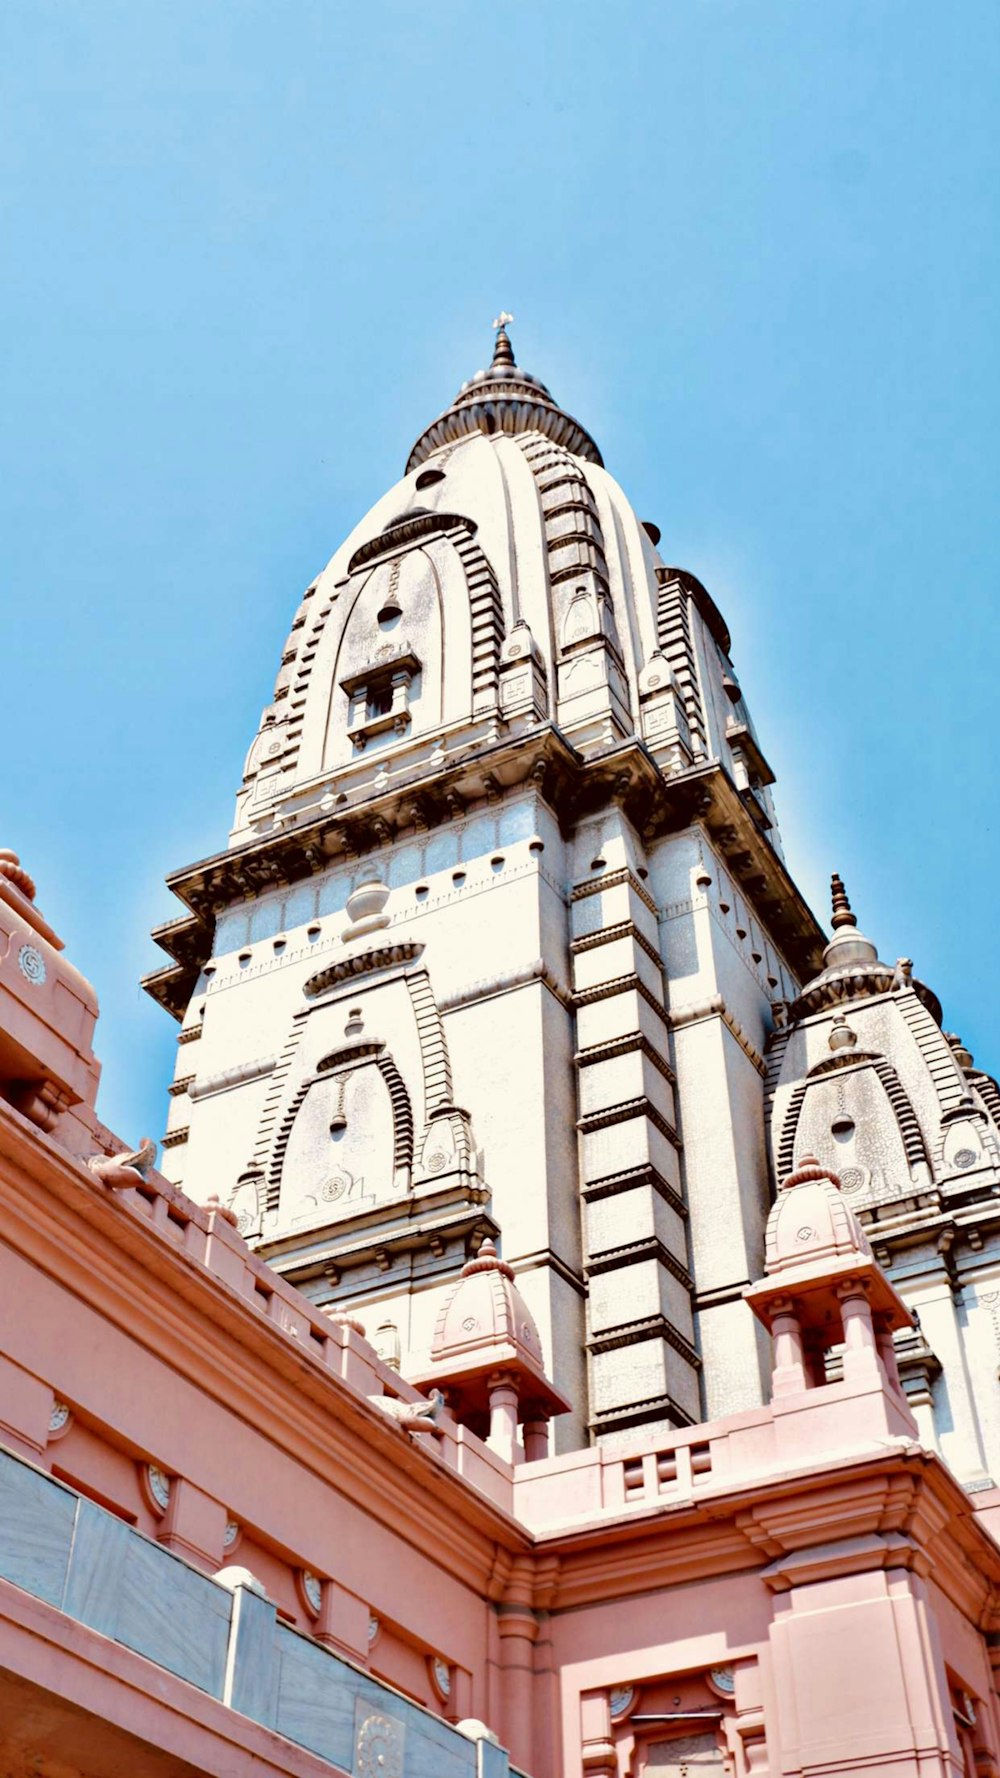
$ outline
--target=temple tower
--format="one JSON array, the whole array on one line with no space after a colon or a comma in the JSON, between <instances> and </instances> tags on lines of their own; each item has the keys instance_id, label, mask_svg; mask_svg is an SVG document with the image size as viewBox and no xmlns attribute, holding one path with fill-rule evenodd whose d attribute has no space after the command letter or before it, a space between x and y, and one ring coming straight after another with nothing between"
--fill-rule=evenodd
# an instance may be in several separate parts
<instances>
[{"instance_id":1,"label":"temple tower","mask_svg":"<svg viewBox=\"0 0 1000 1778\"><path fill-rule=\"evenodd\" d=\"M506 325L498 325L494 356L414 444L404 475L372 508L301 597L244 771L228 848L169 879L186 912L154 935L173 960L145 985L181 1022L164 1169L197 1200L220 1192L269 1261L317 1301L350 1304L388 1359L412 1375L426 1371L440 1305L484 1240L496 1240L537 1325L548 1373L576 1410L555 1423L562 1448L644 1425L681 1425L764 1400L769 1359L741 1298L761 1269L769 1200L764 1089L772 1001L792 1003L821 966L823 936L783 864L771 794L773 778L732 665L727 625L705 586L661 556L657 527L639 520L587 433L515 359Z\"/></svg>"},{"instance_id":2,"label":"temple tower","mask_svg":"<svg viewBox=\"0 0 1000 1778\"><path fill-rule=\"evenodd\" d=\"M824 952L824 967L787 1007L775 1007L776 1025L768 1044L769 1131L774 1177L782 1182L811 1155L836 1172L846 1200L861 1221L884 1270L917 1319L916 1328L897 1343L899 1368L925 1444L939 1450L968 1489L988 1488L1000 1474L1000 1141L1000 1091L994 1078L978 1067L958 1035L945 1031L938 996L915 975L910 958L883 963L873 942L860 931L843 884L833 876L833 938Z\"/></svg>"}]
</instances>

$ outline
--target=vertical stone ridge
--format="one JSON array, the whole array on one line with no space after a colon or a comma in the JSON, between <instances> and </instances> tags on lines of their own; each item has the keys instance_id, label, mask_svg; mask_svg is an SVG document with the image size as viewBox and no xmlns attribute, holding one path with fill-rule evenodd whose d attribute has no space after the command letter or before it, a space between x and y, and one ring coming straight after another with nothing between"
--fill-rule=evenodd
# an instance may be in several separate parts
<instances>
[{"instance_id":1,"label":"vertical stone ridge","mask_svg":"<svg viewBox=\"0 0 1000 1778\"><path fill-rule=\"evenodd\" d=\"M942 1111L953 1110L965 1096L965 1086L951 1050L933 1017L913 990L908 988L894 995L901 1013L912 1033L932 1079Z\"/></svg>"},{"instance_id":2,"label":"vertical stone ridge","mask_svg":"<svg viewBox=\"0 0 1000 1778\"><path fill-rule=\"evenodd\" d=\"M256 1135L252 1163L254 1171L265 1172L273 1141L277 1116L291 1064L300 1043L309 1009L304 1007L295 1014L292 1027L270 1079ZM265 1209L269 1211L277 1211L280 1188L280 1169L272 1180L268 1180Z\"/></svg>"},{"instance_id":3,"label":"vertical stone ridge","mask_svg":"<svg viewBox=\"0 0 1000 1778\"><path fill-rule=\"evenodd\" d=\"M689 595L680 577L673 571L658 567L656 571L658 586L656 620L658 645L679 685L688 721L692 751L696 756L705 754L706 720L699 683L691 632Z\"/></svg>"},{"instance_id":4,"label":"vertical stone ridge","mask_svg":"<svg viewBox=\"0 0 1000 1778\"><path fill-rule=\"evenodd\" d=\"M426 1109L428 1115L439 1106L451 1104L453 1095L450 1062L443 1025L427 972L419 969L406 978L416 1021L424 1074Z\"/></svg>"},{"instance_id":5,"label":"vertical stone ridge","mask_svg":"<svg viewBox=\"0 0 1000 1778\"><path fill-rule=\"evenodd\" d=\"M504 632L504 612L497 578L483 551L464 528L457 528L447 533L463 564L469 595L472 636L472 711L474 715L495 709L498 699L500 648Z\"/></svg>"},{"instance_id":6,"label":"vertical stone ridge","mask_svg":"<svg viewBox=\"0 0 1000 1778\"><path fill-rule=\"evenodd\" d=\"M592 1432L604 1437L638 1425L677 1426L694 1422L700 1413L699 1360L695 1346L692 1278L689 1272L673 1074L660 1060L668 1040L655 907L631 869L576 884L571 896L571 946L577 1014L579 1130Z\"/></svg>"}]
</instances>

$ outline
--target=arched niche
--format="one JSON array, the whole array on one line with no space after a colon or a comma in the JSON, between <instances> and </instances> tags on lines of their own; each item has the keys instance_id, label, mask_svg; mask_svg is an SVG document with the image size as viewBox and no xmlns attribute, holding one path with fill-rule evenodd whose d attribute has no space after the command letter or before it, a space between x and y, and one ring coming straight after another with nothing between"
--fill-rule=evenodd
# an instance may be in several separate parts
<instances>
[{"instance_id":1,"label":"arched niche","mask_svg":"<svg viewBox=\"0 0 1000 1778\"><path fill-rule=\"evenodd\" d=\"M849 1068L817 1071L809 1077L797 1106L794 1098L788 1116L795 1118L792 1164L797 1167L810 1154L837 1174L852 1204L883 1201L909 1193L916 1169L927 1163L914 1113L893 1069L881 1058L872 1058Z\"/></svg>"},{"instance_id":2,"label":"arched niche","mask_svg":"<svg viewBox=\"0 0 1000 1778\"><path fill-rule=\"evenodd\" d=\"M408 1191L412 1160L412 1114L399 1072L384 1046L371 1044L342 1049L323 1059L315 1073L301 1083L289 1106L277 1137L274 1160L280 1174L278 1206L280 1224L290 1228L357 1216Z\"/></svg>"}]
</instances>

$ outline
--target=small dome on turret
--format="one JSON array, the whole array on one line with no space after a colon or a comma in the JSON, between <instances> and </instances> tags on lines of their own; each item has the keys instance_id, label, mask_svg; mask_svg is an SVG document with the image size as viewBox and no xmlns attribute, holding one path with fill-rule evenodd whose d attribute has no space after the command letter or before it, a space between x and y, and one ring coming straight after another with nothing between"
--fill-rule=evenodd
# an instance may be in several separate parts
<instances>
[{"instance_id":1,"label":"small dome on turret","mask_svg":"<svg viewBox=\"0 0 1000 1778\"><path fill-rule=\"evenodd\" d=\"M497 1253L494 1243L486 1238L477 1256L464 1266L459 1283L439 1314L431 1346L432 1359L445 1363L459 1357L465 1358L473 1350L504 1345L512 1348L531 1365L542 1369L541 1341L532 1315L514 1282L514 1271Z\"/></svg>"},{"instance_id":2,"label":"small dome on turret","mask_svg":"<svg viewBox=\"0 0 1000 1778\"><path fill-rule=\"evenodd\" d=\"M871 1258L871 1248L859 1222L842 1195L841 1182L836 1173L821 1166L813 1155L805 1156L794 1172L781 1181L778 1195L769 1215L765 1236L765 1271L770 1278L791 1267L796 1270L820 1260L839 1260L851 1254Z\"/></svg>"},{"instance_id":3,"label":"small dome on turret","mask_svg":"<svg viewBox=\"0 0 1000 1778\"><path fill-rule=\"evenodd\" d=\"M433 1385L444 1390L457 1419L473 1424L487 1412L491 1377L504 1373L513 1380L519 1397L519 1418L564 1413L569 1403L546 1376L541 1342L535 1320L514 1281L513 1268L498 1255L493 1241L485 1239L476 1257L467 1262L452 1293L446 1298L439 1313L431 1345L431 1364L423 1373L410 1379L423 1389Z\"/></svg>"}]
</instances>

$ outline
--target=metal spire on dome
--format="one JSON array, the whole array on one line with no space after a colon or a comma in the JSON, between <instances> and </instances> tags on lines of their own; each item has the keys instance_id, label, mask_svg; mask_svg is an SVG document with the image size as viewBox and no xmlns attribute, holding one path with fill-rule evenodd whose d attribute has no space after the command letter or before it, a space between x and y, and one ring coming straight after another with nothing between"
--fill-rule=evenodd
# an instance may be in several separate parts
<instances>
[{"instance_id":1,"label":"metal spire on dome","mask_svg":"<svg viewBox=\"0 0 1000 1778\"><path fill-rule=\"evenodd\" d=\"M842 927L857 928L857 919L853 911L842 879L838 873L833 873L831 879L832 901L832 917L831 924L835 931Z\"/></svg>"},{"instance_id":2,"label":"metal spire on dome","mask_svg":"<svg viewBox=\"0 0 1000 1778\"><path fill-rule=\"evenodd\" d=\"M512 347L506 330L508 325L513 323L515 316L502 309L493 322L493 327L496 332L496 337L491 369L506 367L517 367Z\"/></svg>"},{"instance_id":3,"label":"metal spire on dome","mask_svg":"<svg viewBox=\"0 0 1000 1778\"><path fill-rule=\"evenodd\" d=\"M584 461L602 465L602 459L596 443L578 422L560 408L539 378L517 366L507 329L514 316L502 310L492 324L497 335L490 367L478 371L463 384L452 403L427 427L414 444L407 462L407 473L417 468L436 451L474 437L510 437L537 432Z\"/></svg>"}]
</instances>

